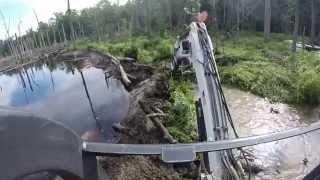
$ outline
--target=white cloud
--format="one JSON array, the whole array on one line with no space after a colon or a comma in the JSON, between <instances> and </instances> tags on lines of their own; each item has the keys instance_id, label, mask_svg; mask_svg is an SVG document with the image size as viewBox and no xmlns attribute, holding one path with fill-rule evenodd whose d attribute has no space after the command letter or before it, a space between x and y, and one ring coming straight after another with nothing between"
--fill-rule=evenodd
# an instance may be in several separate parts
<instances>
[{"instance_id":1,"label":"white cloud","mask_svg":"<svg viewBox=\"0 0 320 180\"><path fill-rule=\"evenodd\" d=\"M52 17L55 12L62 12L66 11L67 7L67 0L0 0L0 6L1 10L6 11L6 4L15 4L15 7L24 6L27 12L24 12L22 15L15 12L14 15L16 17L10 17L11 34L18 33L17 27L21 19L21 31L24 32L30 28L37 28L37 24L32 8L36 11L40 21L46 22ZM95 4L101 0L70 0L70 4L72 9L82 10L81 9L94 6ZM0 39L5 39L5 32L1 21L0 30ZM128 0L120 0L120 4L124 4ZM14 11L11 6L8 10ZM110 0L114 3L118 0ZM11 12L7 12L10 16Z\"/></svg>"}]
</instances>

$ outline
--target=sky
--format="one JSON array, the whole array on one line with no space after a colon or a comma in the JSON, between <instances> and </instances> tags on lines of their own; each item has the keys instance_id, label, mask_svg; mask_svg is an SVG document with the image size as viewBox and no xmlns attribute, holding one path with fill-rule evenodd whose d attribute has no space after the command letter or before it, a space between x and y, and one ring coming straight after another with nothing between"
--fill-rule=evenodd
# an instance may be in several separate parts
<instances>
[{"instance_id":1,"label":"sky","mask_svg":"<svg viewBox=\"0 0 320 180\"><path fill-rule=\"evenodd\" d=\"M35 10L38 16L39 20L44 22L48 22L49 18L51 18L55 12L65 12L67 7L67 0L0 0L0 9L6 17L6 23L10 25L10 31L11 35L15 33L19 34L17 29L20 23L21 34L32 27L34 29L38 26L33 12L33 8ZM82 10L81 9L94 6L94 5L101 0L70 0L70 5L72 9ZM0 39L5 39L6 35L4 26L0 15ZM120 0L120 4L124 4L128 0ZM118 0L109 0L112 2L116 2Z\"/></svg>"}]
</instances>

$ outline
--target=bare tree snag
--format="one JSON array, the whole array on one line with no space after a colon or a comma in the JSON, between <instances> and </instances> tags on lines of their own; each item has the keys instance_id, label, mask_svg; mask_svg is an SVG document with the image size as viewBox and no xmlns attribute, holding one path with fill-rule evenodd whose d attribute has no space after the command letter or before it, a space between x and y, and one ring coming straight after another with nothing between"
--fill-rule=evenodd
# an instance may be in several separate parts
<instances>
[{"instance_id":1,"label":"bare tree snag","mask_svg":"<svg viewBox=\"0 0 320 180\"><path fill-rule=\"evenodd\" d=\"M265 10L264 25L264 36L265 38L269 38L271 29L271 0L265 0Z\"/></svg>"},{"instance_id":2,"label":"bare tree snag","mask_svg":"<svg viewBox=\"0 0 320 180\"><path fill-rule=\"evenodd\" d=\"M316 13L315 0L311 0L311 42L313 45L316 40Z\"/></svg>"},{"instance_id":3,"label":"bare tree snag","mask_svg":"<svg viewBox=\"0 0 320 180\"><path fill-rule=\"evenodd\" d=\"M295 52L296 52L298 37L299 26L300 6L300 1L298 0L296 0L295 5L295 22L294 27L293 38L292 51Z\"/></svg>"},{"instance_id":4,"label":"bare tree snag","mask_svg":"<svg viewBox=\"0 0 320 180\"><path fill-rule=\"evenodd\" d=\"M130 86L131 82L132 83L129 78L127 74L121 64L119 60L115 57L110 54L104 54L109 58L110 58L111 61L117 66L120 73L122 82L127 86Z\"/></svg>"},{"instance_id":5,"label":"bare tree snag","mask_svg":"<svg viewBox=\"0 0 320 180\"><path fill-rule=\"evenodd\" d=\"M40 42L40 46L41 48L45 48L46 46L43 34L41 27L40 29L40 24L36 11L33 9L34 14L37 21L40 34L40 38L41 38Z\"/></svg>"}]
</instances>

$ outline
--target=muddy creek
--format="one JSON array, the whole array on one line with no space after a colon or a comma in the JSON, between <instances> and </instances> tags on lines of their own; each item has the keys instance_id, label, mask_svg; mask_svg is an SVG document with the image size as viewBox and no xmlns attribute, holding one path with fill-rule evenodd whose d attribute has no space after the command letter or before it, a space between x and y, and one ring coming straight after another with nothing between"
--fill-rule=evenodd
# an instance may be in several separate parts
<instances>
[{"instance_id":1,"label":"muddy creek","mask_svg":"<svg viewBox=\"0 0 320 180\"><path fill-rule=\"evenodd\" d=\"M80 136L89 131L94 131L99 128L96 122L98 121L103 130L103 132L98 139L102 141L110 141L112 136L112 124L120 121L125 118L127 112L129 107L129 97L121 82L111 77L104 68L96 68L87 61L69 62L64 62L49 61L39 62L23 66L0 74L0 106L7 106L29 111L42 115L49 119L61 122L70 128L76 131Z\"/></svg>"},{"instance_id":2,"label":"muddy creek","mask_svg":"<svg viewBox=\"0 0 320 180\"><path fill-rule=\"evenodd\" d=\"M237 129L240 135L243 136L257 135L285 130L296 127L310 124L319 121L320 108L295 107L279 103L272 104L266 99L235 89L229 88L225 88L224 91ZM306 135L286 140L265 144L259 145L253 147L245 148L253 152L257 159L255 161L265 170L257 175L254 179L282 179L286 180L301 179L320 163L320 148L319 144L320 132L318 131Z\"/></svg>"}]
</instances>

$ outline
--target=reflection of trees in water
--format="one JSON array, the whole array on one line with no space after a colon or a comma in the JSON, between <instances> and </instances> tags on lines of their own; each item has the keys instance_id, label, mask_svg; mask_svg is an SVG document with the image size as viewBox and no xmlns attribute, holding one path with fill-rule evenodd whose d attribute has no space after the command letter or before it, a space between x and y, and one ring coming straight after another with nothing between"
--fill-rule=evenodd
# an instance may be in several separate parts
<instances>
[{"instance_id":1,"label":"reflection of trees in water","mask_svg":"<svg viewBox=\"0 0 320 180\"><path fill-rule=\"evenodd\" d=\"M105 80L107 87L108 89L109 87L110 79L111 79L113 75L112 76L112 72L107 71L105 72L104 73Z\"/></svg>"},{"instance_id":2,"label":"reflection of trees in water","mask_svg":"<svg viewBox=\"0 0 320 180\"><path fill-rule=\"evenodd\" d=\"M47 60L46 63L45 63L50 72L51 72L55 71L58 67L57 63L52 60Z\"/></svg>"},{"instance_id":3,"label":"reflection of trees in water","mask_svg":"<svg viewBox=\"0 0 320 180\"><path fill-rule=\"evenodd\" d=\"M38 87L39 89L40 85L36 82L36 77L34 72L34 68L32 68L34 67L30 68L31 73L29 73L29 74L31 78L32 83ZM27 68L25 71L29 72L28 71Z\"/></svg>"},{"instance_id":4,"label":"reflection of trees in water","mask_svg":"<svg viewBox=\"0 0 320 180\"><path fill-rule=\"evenodd\" d=\"M29 102L26 91L26 86L24 78L20 70L16 70L19 75L20 78L18 78L18 81L20 85L21 83L24 93L25 100L28 104Z\"/></svg>"},{"instance_id":5,"label":"reflection of trees in water","mask_svg":"<svg viewBox=\"0 0 320 180\"><path fill-rule=\"evenodd\" d=\"M88 65L84 62L86 61L65 61L64 64L66 68L66 72L68 73L72 72L70 73L75 74L76 69L77 70L81 70L83 69Z\"/></svg>"},{"instance_id":6,"label":"reflection of trees in water","mask_svg":"<svg viewBox=\"0 0 320 180\"><path fill-rule=\"evenodd\" d=\"M92 65L90 61L90 60L69 61L61 61L54 59L46 59L44 60L39 60L39 61L28 64L18 64L14 69L7 71L1 72L0 75L3 74L7 75L8 76L13 76L17 74L16 69L22 68L27 71L30 70L31 70L33 77L35 73L34 71L40 71L46 68L51 72L53 72L58 69L60 70L64 70L66 73L70 73L75 74L77 68L78 69L83 69L89 65Z\"/></svg>"},{"instance_id":7,"label":"reflection of trees in water","mask_svg":"<svg viewBox=\"0 0 320 180\"><path fill-rule=\"evenodd\" d=\"M30 77L28 73L28 72L29 71L24 68L22 68L21 71L25 73L28 81L29 86L31 91L33 92L33 88L32 83Z\"/></svg>"},{"instance_id":8,"label":"reflection of trees in water","mask_svg":"<svg viewBox=\"0 0 320 180\"><path fill-rule=\"evenodd\" d=\"M75 67L72 62L65 62L66 70L67 73L70 73L71 72L74 76L75 72Z\"/></svg>"},{"instance_id":9,"label":"reflection of trees in water","mask_svg":"<svg viewBox=\"0 0 320 180\"><path fill-rule=\"evenodd\" d=\"M46 59L48 60L43 60L36 62L24 65L20 67L18 66L13 70L1 73L10 76L16 76L19 84L22 88L24 92L25 98L27 103L29 103L28 97L28 93L36 91L37 87L41 88L40 84L37 83L37 77L39 77L42 73L43 79L47 79L54 93L55 89L54 71L61 70L68 74L71 73L74 75L79 72L81 77L84 88L91 110L93 117L97 121L97 125L101 128L97 118L89 92L83 72L83 68L84 69L89 66L92 66L91 61L87 60L73 61L67 61L61 62L61 61ZM110 80L112 76L112 72L105 71L104 76L105 82L108 89L109 87ZM104 70L103 66L99 66L98 69Z\"/></svg>"},{"instance_id":10,"label":"reflection of trees in water","mask_svg":"<svg viewBox=\"0 0 320 180\"><path fill-rule=\"evenodd\" d=\"M21 81L23 88L26 88L26 83L22 74L20 70L18 69L17 71Z\"/></svg>"},{"instance_id":11,"label":"reflection of trees in water","mask_svg":"<svg viewBox=\"0 0 320 180\"><path fill-rule=\"evenodd\" d=\"M90 94L85 80L83 73L81 69L77 69L81 76L84 89L85 89L85 91L89 104L92 114L93 118L95 119L96 123L97 126L100 131L103 131L102 125L101 125L94 109L91 97L90 98Z\"/></svg>"},{"instance_id":12,"label":"reflection of trees in water","mask_svg":"<svg viewBox=\"0 0 320 180\"><path fill-rule=\"evenodd\" d=\"M55 84L52 72L50 70L50 77L52 90L54 93L55 89Z\"/></svg>"}]
</instances>

